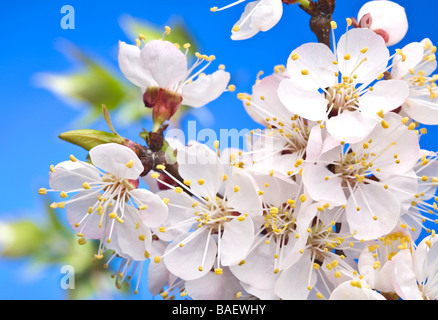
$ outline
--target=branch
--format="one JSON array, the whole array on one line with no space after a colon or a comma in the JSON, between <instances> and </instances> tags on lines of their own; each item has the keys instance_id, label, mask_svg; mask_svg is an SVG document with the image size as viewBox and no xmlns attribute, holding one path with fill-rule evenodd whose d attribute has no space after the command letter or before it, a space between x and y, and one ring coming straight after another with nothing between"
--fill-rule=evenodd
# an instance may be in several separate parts
<instances>
[{"instance_id":1,"label":"branch","mask_svg":"<svg viewBox=\"0 0 438 320\"><path fill-rule=\"evenodd\" d=\"M317 2L311 1L308 7L301 5L300 6L303 10L311 16L309 24L311 30L316 36L319 42L325 44L329 47L331 47L331 26L332 16L334 12L336 0L320 0Z\"/></svg>"}]
</instances>

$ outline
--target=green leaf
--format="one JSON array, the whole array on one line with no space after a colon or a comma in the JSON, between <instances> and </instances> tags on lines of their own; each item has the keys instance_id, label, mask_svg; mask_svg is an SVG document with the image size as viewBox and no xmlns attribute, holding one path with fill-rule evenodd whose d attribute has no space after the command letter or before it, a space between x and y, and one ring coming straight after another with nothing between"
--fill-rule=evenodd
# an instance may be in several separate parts
<instances>
[{"instance_id":1,"label":"green leaf","mask_svg":"<svg viewBox=\"0 0 438 320\"><path fill-rule=\"evenodd\" d=\"M123 144L126 140L126 139L116 134L98 130L90 129L80 129L66 132L59 135L59 138L63 140L71 143L81 147L88 151L94 147L103 144L110 143L114 143Z\"/></svg>"},{"instance_id":2,"label":"green leaf","mask_svg":"<svg viewBox=\"0 0 438 320\"><path fill-rule=\"evenodd\" d=\"M1 252L2 256L13 258L24 257L33 254L39 250L44 238L43 232L36 224L31 221L24 220L22 221L18 221L8 224L1 224L0 229L3 236L7 235L8 237L4 243L3 251Z\"/></svg>"}]
</instances>

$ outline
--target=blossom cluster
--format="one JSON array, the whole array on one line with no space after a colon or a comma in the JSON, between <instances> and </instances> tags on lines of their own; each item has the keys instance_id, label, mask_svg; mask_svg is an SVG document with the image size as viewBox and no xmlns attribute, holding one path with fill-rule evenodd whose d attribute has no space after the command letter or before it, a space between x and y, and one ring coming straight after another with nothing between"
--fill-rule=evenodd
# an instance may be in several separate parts
<instances>
[{"instance_id":1,"label":"blossom cluster","mask_svg":"<svg viewBox=\"0 0 438 320\"><path fill-rule=\"evenodd\" d=\"M50 168L50 190L40 188L40 193L58 192L65 201L53 203L53 208L66 208L68 221L79 237L79 245L92 238L100 243L95 259L103 259L106 252L111 252L106 265L121 261L116 277L117 286L130 281L136 272L139 281L146 260L149 291L167 298L176 294L194 299L372 299L438 299L438 247L434 230L428 229L425 223L437 223L438 154L420 147L420 138L428 131L420 126L438 124L438 96L435 53L437 49L428 38L391 52L388 48L392 33L376 31L347 19L347 31L337 41L333 40L333 50L321 43L306 43L291 51L284 64L276 66L272 74L257 80L250 93L239 93L238 97L249 115L264 128L250 131L246 147L238 150L221 147L218 141L212 148L195 141L185 145L179 141L169 141L169 149L176 159L178 175L165 164L159 164L145 174L145 166L136 152L126 145L107 143L91 148L89 162L80 161L73 156L68 160ZM231 75L222 68L208 76L202 73L215 57L196 54L197 60L192 67L187 67L187 51L163 39L146 42L140 37L136 46L120 42L118 63L125 76L142 90L145 105L153 109L156 129L172 116L181 103L199 108L234 88L228 84ZM261 1L247 4L253 20L261 17L279 20L281 1ZM236 34L245 28L250 36L249 19L245 13ZM274 18L268 15L267 5L275 5ZM338 26L332 21L333 35ZM427 234L423 239L419 238L421 231ZM149 191L141 186L147 182ZM263 15L255 16L263 8Z\"/></svg>"}]
</instances>

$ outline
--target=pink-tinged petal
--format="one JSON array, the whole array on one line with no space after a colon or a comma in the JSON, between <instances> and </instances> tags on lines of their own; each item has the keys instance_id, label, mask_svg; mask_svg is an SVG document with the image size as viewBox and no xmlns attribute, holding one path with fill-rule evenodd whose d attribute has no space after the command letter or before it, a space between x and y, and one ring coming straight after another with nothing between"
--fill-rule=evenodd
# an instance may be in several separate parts
<instances>
[{"instance_id":1,"label":"pink-tinged petal","mask_svg":"<svg viewBox=\"0 0 438 320\"><path fill-rule=\"evenodd\" d=\"M140 56L140 48L134 45L129 45L122 41L119 41L119 46L118 61L120 69L127 79L135 85L139 87L144 91L147 87L151 86L155 86L156 84L141 63Z\"/></svg>"},{"instance_id":2,"label":"pink-tinged petal","mask_svg":"<svg viewBox=\"0 0 438 320\"><path fill-rule=\"evenodd\" d=\"M330 300L386 300L381 294L363 286L366 284L362 284L360 288L356 286L352 286L350 281L346 281L334 289L330 297Z\"/></svg>"},{"instance_id":3,"label":"pink-tinged petal","mask_svg":"<svg viewBox=\"0 0 438 320\"><path fill-rule=\"evenodd\" d=\"M356 143L364 139L375 127L378 122L372 118L367 117L359 111L343 111L340 115L332 117L326 121L327 130L334 138L340 141L347 143Z\"/></svg>"},{"instance_id":4,"label":"pink-tinged petal","mask_svg":"<svg viewBox=\"0 0 438 320\"><path fill-rule=\"evenodd\" d=\"M196 230L197 235L187 243L183 241L189 236L189 234L183 235L174 240L167 248L164 255L164 262L171 273L185 280L192 280L200 278L208 273L213 266L216 257L217 247L214 239L209 232L207 228ZM202 265L202 271L198 268ZM185 245L180 246L181 242Z\"/></svg>"},{"instance_id":5,"label":"pink-tinged petal","mask_svg":"<svg viewBox=\"0 0 438 320\"><path fill-rule=\"evenodd\" d=\"M438 124L438 98L435 99L430 97L430 91L425 92L421 95L411 95L403 106L403 111L410 117L416 121L426 125L434 125Z\"/></svg>"},{"instance_id":6,"label":"pink-tinged petal","mask_svg":"<svg viewBox=\"0 0 438 320\"><path fill-rule=\"evenodd\" d=\"M190 146L178 149L177 158L179 166L179 173L182 178L191 182L190 188L196 196L207 197L213 199L216 197L224 178L224 168L217 154L206 145L197 142Z\"/></svg>"},{"instance_id":7,"label":"pink-tinged petal","mask_svg":"<svg viewBox=\"0 0 438 320\"><path fill-rule=\"evenodd\" d=\"M194 280L186 281L185 286L185 290L192 299L197 300L235 300L237 291L242 293L243 289L239 282L231 272L225 267L222 274L218 275L211 271L207 273L204 277Z\"/></svg>"},{"instance_id":8,"label":"pink-tinged petal","mask_svg":"<svg viewBox=\"0 0 438 320\"><path fill-rule=\"evenodd\" d=\"M130 179L135 180L139 178L140 174L144 171L144 167L134 151L127 147L113 143L108 143L97 146L91 149L89 153L92 162L95 166L108 173L110 173L116 177L122 179Z\"/></svg>"},{"instance_id":9,"label":"pink-tinged petal","mask_svg":"<svg viewBox=\"0 0 438 320\"><path fill-rule=\"evenodd\" d=\"M409 78L409 71L414 68L420 63L424 61L424 48L422 43L418 42L413 42L403 47L402 52L405 58L398 54L393 58L393 66L391 71L391 75L392 79L401 79L408 75Z\"/></svg>"},{"instance_id":10,"label":"pink-tinged petal","mask_svg":"<svg viewBox=\"0 0 438 320\"><path fill-rule=\"evenodd\" d=\"M72 197L70 201L73 201L66 206L67 221L74 231L84 234L84 238L95 239L100 239L103 235L105 230L103 228L99 228L99 223L102 217L95 212L91 214L88 213L89 208L94 206L98 202L97 195L91 191L87 190L79 193Z\"/></svg>"},{"instance_id":11,"label":"pink-tinged petal","mask_svg":"<svg viewBox=\"0 0 438 320\"><path fill-rule=\"evenodd\" d=\"M422 295L418 287L416 276L413 270L411 252L404 250L396 254L394 264L393 282L396 293L404 300L423 300Z\"/></svg>"},{"instance_id":12,"label":"pink-tinged petal","mask_svg":"<svg viewBox=\"0 0 438 320\"><path fill-rule=\"evenodd\" d=\"M323 144L323 135L322 130L319 125L314 125L311 130L310 133L306 150L306 160L310 163L316 161L318 159L322 152Z\"/></svg>"},{"instance_id":13,"label":"pink-tinged petal","mask_svg":"<svg viewBox=\"0 0 438 320\"><path fill-rule=\"evenodd\" d=\"M304 168L302 174L304 184L311 198L317 201L326 202L332 205L337 206L345 204L348 201L345 197L344 191L342 187L342 178L336 176L323 165L309 165Z\"/></svg>"},{"instance_id":14,"label":"pink-tinged petal","mask_svg":"<svg viewBox=\"0 0 438 320\"><path fill-rule=\"evenodd\" d=\"M340 72L345 76L351 76L356 75L357 77L356 81L359 83L369 83L378 77L378 75L384 71L388 63L389 56L389 52L382 37L378 35L374 32L366 28L354 28L356 29L351 29L340 38L337 45L337 52ZM362 54L365 48L367 48L366 52ZM348 60L344 58L348 56Z\"/></svg>"},{"instance_id":15,"label":"pink-tinged petal","mask_svg":"<svg viewBox=\"0 0 438 320\"><path fill-rule=\"evenodd\" d=\"M53 168L53 172L49 172L49 184L52 189L67 192L83 188L84 181L85 182L89 183L94 182L102 183L101 174L99 170L95 167L87 163L79 161L74 162L72 161L66 161L60 163Z\"/></svg>"},{"instance_id":16,"label":"pink-tinged petal","mask_svg":"<svg viewBox=\"0 0 438 320\"><path fill-rule=\"evenodd\" d=\"M338 77L334 74L339 71L338 66L334 63L336 59L333 53L326 45L319 43L306 43L294 50L293 50L287 61L287 68L290 78L290 83L301 88L305 88L310 91L315 91L333 86L338 83Z\"/></svg>"},{"instance_id":17,"label":"pink-tinged petal","mask_svg":"<svg viewBox=\"0 0 438 320\"><path fill-rule=\"evenodd\" d=\"M272 289L262 290L264 289L259 289L246 283L242 282L241 283L241 284L244 290L248 293L256 297L261 300L279 300L279 297L274 293Z\"/></svg>"},{"instance_id":18,"label":"pink-tinged petal","mask_svg":"<svg viewBox=\"0 0 438 320\"><path fill-rule=\"evenodd\" d=\"M409 94L409 87L407 83L401 80L385 80L377 82L373 87L373 90L366 93L358 99L359 107L362 112L369 117L375 117L376 113L382 110L386 113L395 109L403 105L405 102Z\"/></svg>"},{"instance_id":19,"label":"pink-tinged petal","mask_svg":"<svg viewBox=\"0 0 438 320\"><path fill-rule=\"evenodd\" d=\"M141 224L139 213L137 209L127 204L124 208L123 224L115 220L112 219L108 221L114 225L111 237L111 242L106 244L107 248L115 251L122 256L128 257L136 261L142 261L146 260L145 252L151 249L152 235L150 229L143 224Z\"/></svg>"},{"instance_id":20,"label":"pink-tinged petal","mask_svg":"<svg viewBox=\"0 0 438 320\"><path fill-rule=\"evenodd\" d=\"M324 96L316 90L313 91L297 87L295 83L290 79L285 79L279 84L278 93L279 98L285 107L291 112L311 121L317 121L325 119L327 110L328 100Z\"/></svg>"},{"instance_id":21,"label":"pink-tinged petal","mask_svg":"<svg viewBox=\"0 0 438 320\"><path fill-rule=\"evenodd\" d=\"M349 197L346 207L346 218L352 233L355 233L355 238L363 240L368 240L375 239L383 235L390 233L396 226L399 220L400 214L400 203L397 197L388 189L384 189L383 186L371 184L358 184L356 190Z\"/></svg>"},{"instance_id":22,"label":"pink-tinged petal","mask_svg":"<svg viewBox=\"0 0 438 320\"><path fill-rule=\"evenodd\" d=\"M258 193L256 182L248 173L240 169L233 167L233 170L228 177L225 183L225 196L227 200L227 205L231 208L242 214L246 213L251 216L257 216L262 214L262 203L261 198Z\"/></svg>"},{"instance_id":23,"label":"pink-tinged petal","mask_svg":"<svg viewBox=\"0 0 438 320\"><path fill-rule=\"evenodd\" d=\"M175 85L186 78L188 70L187 67L187 61L185 55L173 44L171 42L159 40L152 40L147 42L141 50L140 57L142 66L161 88L173 90Z\"/></svg>"},{"instance_id":24,"label":"pink-tinged petal","mask_svg":"<svg viewBox=\"0 0 438 320\"><path fill-rule=\"evenodd\" d=\"M245 258L250 248L253 243L254 237L254 225L251 218L248 217L242 221L235 219L229 222L224 224L224 231L220 241L221 241L220 254L221 264L225 266L229 266L238 263Z\"/></svg>"},{"instance_id":25,"label":"pink-tinged petal","mask_svg":"<svg viewBox=\"0 0 438 320\"><path fill-rule=\"evenodd\" d=\"M313 268L313 264L310 258L310 251L305 251L299 261L289 268L282 272L275 284L275 292L281 299L288 300L305 300L309 294L308 286L312 287L316 284L317 278L316 272Z\"/></svg>"},{"instance_id":26,"label":"pink-tinged petal","mask_svg":"<svg viewBox=\"0 0 438 320\"><path fill-rule=\"evenodd\" d=\"M270 241L268 244L263 241L253 249L245 259L245 263L239 265L231 266L230 269L239 280L250 285L255 288L262 290L273 289L274 283L278 277L278 273L276 274L273 272L275 268L274 262L275 262L274 256L276 252L276 245L275 241Z\"/></svg>"},{"instance_id":27,"label":"pink-tinged petal","mask_svg":"<svg viewBox=\"0 0 438 320\"><path fill-rule=\"evenodd\" d=\"M141 219L144 224L149 227L157 227L161 225L166 219L168 215L168 208L159 196L145 189L135 189L130 192L131 196L132 196L134 201L138 206L141 215ZM146 208L143 207L146 206Z\"/></svg>"},{"instance_id":28,"label":"pink-tinged petal","mask_svg":"<svg viewBox=\"0 0 438 320\"><path fill-rule=\"evenodd\" d=\"M412 198L414 194L420 193L419 186L418 178L414 171L410 170L402 175L395 175L385 180L384 182L393 193L399 200L401 207L401 212L407 212L412 205Z\"/></svg>"},{"instance_id":29,"label":"pink-tinged petal","mask_svg":"<svg viewBox=\"0 0 438 320\"><path fill-rule=\"evenodd\" d=\"M183 86L182 91L182 95L183 99L182 104L197 108L201 107L214 100L218 98L226 89L230 79L230 74L222 70L219 70L209 75L204 75L199 77L194 81L190 83Z\"/></svg>"}]
</instances>

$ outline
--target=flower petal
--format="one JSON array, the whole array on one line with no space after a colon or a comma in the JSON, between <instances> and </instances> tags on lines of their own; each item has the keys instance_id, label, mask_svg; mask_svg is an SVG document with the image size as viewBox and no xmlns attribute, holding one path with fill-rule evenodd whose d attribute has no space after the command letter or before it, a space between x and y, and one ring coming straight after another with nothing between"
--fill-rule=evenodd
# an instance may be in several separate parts
<instances>
[{"instance_id":1,"label":"flower petal","mask_svg":"<svg viewBox=\"0 0 438 320\"><path fill-rule=\"evenodd\" d=\"M187 61L185 56L175 45L168 41L156 40L151 40L145 44L141 51L140 56L142 66L155 81L159 87L167 89L174 90L174 86L179 82L183 80L187 77Z\"/></svg>"},{"instance_id":2,"label":"flower petal","mask_svg":"<svg viewBox=\"0 0 438 320\"><path fill-rule=\"evenodd\" d=\"M219 97L226 89L230 79L230 74L222 70L219 70L209 75L205 75L198 77L195 81L190 83L183 86L182 91L182 95L183 99L182 104L197 108L203 106Z\"/></svg>"},{"instance_id":3,"label":"flower petal","mask_svg":"<svg viewBox=\"0 0 438 320\"><path fill-rule=\"evenodd\" d=\"M168 215L168 208L159 196L145 189L136 189L129 192L133 198L135 203L138 205L143 223L149 227L157 227L161 225L166 219ZM143 205L148 207L146 209L142 209Z\"/></svg>"},{"instance_id":4,"label":"flower petal","mask_svg":"<svg viewBox=\"0 0 438 320\"><path fill-rule=\"evenodd\" d=\"M97 167L121 179L138 179L140 175L144 170L144 167L134 151L127 147L113 143L108 143L97 146L91 149L89 153L92 163Z\"/></svg>"},{"instance_id":5,"label":"flower petal","mask_svg":"<svg viewBox=\"0 0 438 320\"><path fill-rule=\"evenodd\" d=\"M141 88L144 92L147 87L156 85L153 79L149 75L147 70L143 68L140 59L140 48L134 45L129 45L122 41L119 41L119 48L118 61L120 69L127 79L135 85Z\"/></svg>"}]
</instances>

